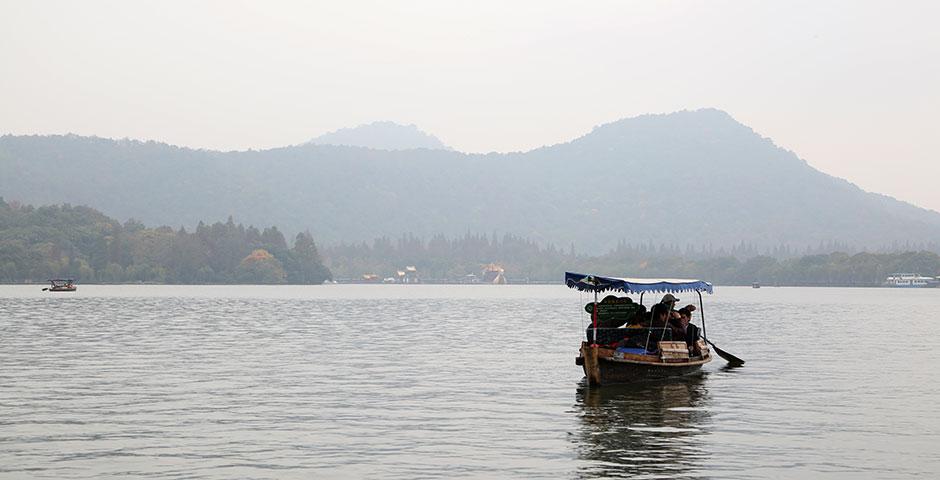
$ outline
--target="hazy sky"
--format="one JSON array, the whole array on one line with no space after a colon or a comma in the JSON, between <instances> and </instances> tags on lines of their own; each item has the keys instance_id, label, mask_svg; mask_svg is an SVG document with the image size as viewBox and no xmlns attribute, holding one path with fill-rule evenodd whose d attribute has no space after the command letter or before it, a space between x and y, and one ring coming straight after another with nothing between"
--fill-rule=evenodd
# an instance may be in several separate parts
<instances>
[{"instance_id":1,"label":"hazy sky","mask_svg":"<svg viewBox=\"0 0 940 480\"><path fill-rule=\"evenodd\" d=\"M180 145L216 149L264 148L299 143L330 130L384 119L416 124L458 150L473 152L524 150L581 136L596 125L630 116L704 107L718 107L828 173L849 179L863 187L940 211L940 2L716 2L506 2L241 2L52 2L0 0L0 134L64 133L159 140Z\"/></svg>"}]
</instances>

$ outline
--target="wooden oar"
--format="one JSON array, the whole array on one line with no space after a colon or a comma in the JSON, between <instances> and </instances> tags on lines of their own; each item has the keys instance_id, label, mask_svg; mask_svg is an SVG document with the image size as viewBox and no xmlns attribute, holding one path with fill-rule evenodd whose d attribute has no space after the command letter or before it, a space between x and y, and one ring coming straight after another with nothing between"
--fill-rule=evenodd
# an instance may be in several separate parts
<instances>
[{"instance_id":1,"label":"wooden oar","mask_svg":"<svg viewBox=\"0 0 940 480\"><path fill-rule=\"evenodd\" d=\"M729 364L737 366L738 365L744 365L745 361L721 349L716 345L708 339L703 336L702 338L709 344L713 347L716 353L722 358L726 360Z\"/></svg>"}]
</instances>

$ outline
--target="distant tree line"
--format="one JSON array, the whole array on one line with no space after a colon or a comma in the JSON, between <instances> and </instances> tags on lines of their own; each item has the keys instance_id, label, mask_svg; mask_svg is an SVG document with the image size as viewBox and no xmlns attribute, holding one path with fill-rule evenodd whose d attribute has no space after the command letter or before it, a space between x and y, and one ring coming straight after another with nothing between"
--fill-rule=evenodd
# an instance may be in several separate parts
<instances>
[{"instance_id":1,"label":"distant tree line","mask_svg":"<svg viewBox=\"0 0 940 480\"><path fill-rule=\"evenodd\" d=\"M745 258L722 256L698 258L652 256L647 258L627 257L610 254L595 258L587 258L579 265L588 272L599 271L611 273L621 272L635 276L699 278L726 285L745 285L757 282L766 285L797 286L876 286L882 284L889 274L903 272L917 273L930 276L940 276L940 254L924 251L911 252L877 253L862 252L853 254L837 252L778 259L764 255Z\"/></svg>"},{"instance_id":2,"label":"distant tree line","mask_svg":"<svg viewBox=\"0 0 940 480\"><path fill-rule=\"evenodd\" d=\"M298 234L290 247L277 227L259 229L234 223L231 216L226 223L200 224L192 231L167 227L149 228L132 219L123 224L89 207L64 205L36 207L7 202L0 198L0 282L44 281L50 278L69 277L85 283L151 282L156 283L198 284L210 283L319 284L333 276L321 260L316 244L308 231Z\"/></svg>"},{"instance_id":3,"label":"distant tree line","mask_svg":"<svg viewBox=\"0 0 940 480\"><path fill-rule=\"evenodd\" d=\"M364 274L377 274L384 278L408 266L418 266L420 277L424 279L455 281L463 278L469 274L479 275L483 265L496 262L501 264L518 279L526 277L543 280L557 280L562 277L558 272L568 264L573 256L551 245L541 246L530 240L509 234L502 236L468 233L463 236L451 239L439 233L426 241L412 235L405 235L395 240L385 237L378 238L372 242L346 243L323 247L324 259L338 279L358 279Z\"/></svg>"},{"instance_id":4,"label":"distant tree line","mask_svg":"<svg viewBox=\"0 0 940 480\"><path fill-rule=\"evenodd\" d=\"M70 277L85 283L147 282L189 284L224 283L317 284L331 278L357 280L367 273L387 278L407 266L416 266L421 279L454 282L466 279L468 274L480 275L482 267L493 262L502 265L510 282L540 281L559 282L565 270L615 275L700 278L724 285L745 285L755 282L770 285L878 285L892 272L911 272L931 276L940 276L940 256L930 251L822 253L823 249L845 247L837 244L822 244L816 249L795 250L785 246L762 252L746 242L726 247L703 247L621 242L609 252L591 255L577 252L574 246L541 245L522 236L468 233L453 239L440 234L425 240L413 235L318 247L309 232L298 233L290 246L276 226L261 230L235 223L231 217L226 223L200 224L192 231L167 227L148 228L133 219L122 224L89 207L64 205L36 207L0 200L0 282L42 281L56 277Z\"/></svg>"},{"instance_id":5,"label":"distant tree line","mask_svg":"<svg viewBox=\"0 0 940 480\"><path fill-rule=\"evenodd\" d=\"M940 255L927 251L915 251L882 253L856 252L815 253L820 250L841 245L821 245L816 249L803 249L801 253L784 245L773 250L778 257L757 253L758 249L746 244L722 248L621 243L612 251L599 255L578 254L573 247L541 246L529 240L511 235L498 236L468 233L453 239L438 234L426 242L409 234L394 240L384 237L371 242L325 246L323 251L326 262L338 278L355 280L368 273L386 277L408 265L417 266L421 278L456 282L470 274L480 275L482 266L491 263L501 264L510 282L541 281L560 281L564 271L647 277L701 278L724 285L748 285L754 282L770 285L872 286L881 284L889 274L900 272L911 272L931 276L940 276Z\"/></svg>"}]
</instances>

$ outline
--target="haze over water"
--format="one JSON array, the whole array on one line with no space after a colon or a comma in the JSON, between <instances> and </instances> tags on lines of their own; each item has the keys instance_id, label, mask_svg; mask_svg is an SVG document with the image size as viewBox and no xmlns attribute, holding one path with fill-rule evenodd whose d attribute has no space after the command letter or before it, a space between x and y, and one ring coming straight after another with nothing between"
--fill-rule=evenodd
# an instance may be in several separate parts
<instances>
[{"instance_id":1,"label":"haze over water","mask_svg":"<svg viewBox=\"0 0 940 480\"><path fill-rule=\"evenodd\" d=\"M940 305L939 290L748 288L719 288L705 303L708 334L719 346L747 360L743 368L727 369L718 358L698 376L631 387L586 388L574 359L586 319L580 313L587 297L560 286L367 286L272 287L83 286L74 294L47 294L37 286L0 286L0 478L330 478L529 477L533 478L662 477L731 478L925 478L940 473L940 420L931 401L940 395L933 366L940 363L940 353L932 344L939 330L932 314Z\"/></svg>"}]
</instances>

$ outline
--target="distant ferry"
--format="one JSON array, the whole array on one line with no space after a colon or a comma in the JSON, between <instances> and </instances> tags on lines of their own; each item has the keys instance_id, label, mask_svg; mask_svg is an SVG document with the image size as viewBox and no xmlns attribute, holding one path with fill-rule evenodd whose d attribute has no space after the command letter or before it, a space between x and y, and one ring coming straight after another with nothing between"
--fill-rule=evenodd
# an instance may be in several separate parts
<instances>
[{"instance_id":1,"label":"distant ferry","mask_svg":"<svg viewBox=\"0 0 940 480\"><path fill-rule=\"evenodd\" d=\"M887 277L884 285L888 287L899 288L924 288L937 287L940 283L937 278L923 276L916 273L896 273Z\"/></svg>"}]
</instances>

